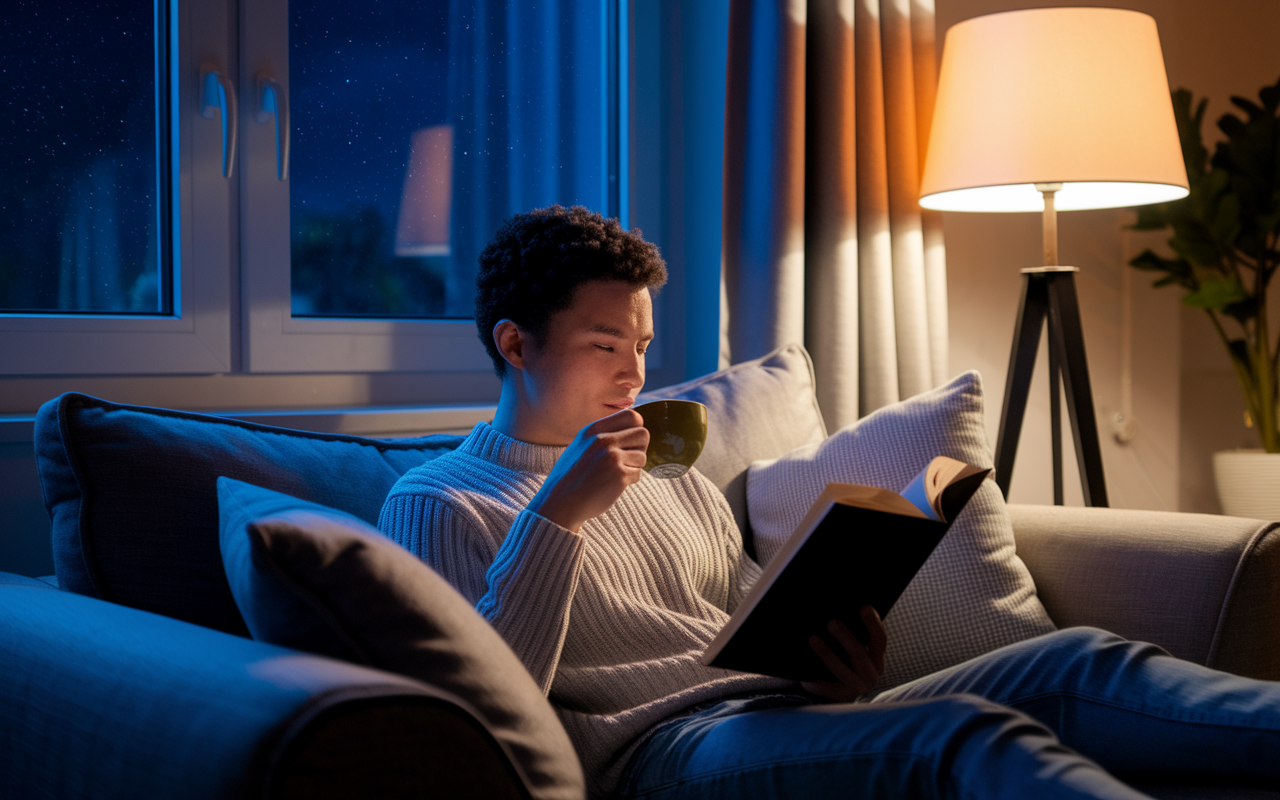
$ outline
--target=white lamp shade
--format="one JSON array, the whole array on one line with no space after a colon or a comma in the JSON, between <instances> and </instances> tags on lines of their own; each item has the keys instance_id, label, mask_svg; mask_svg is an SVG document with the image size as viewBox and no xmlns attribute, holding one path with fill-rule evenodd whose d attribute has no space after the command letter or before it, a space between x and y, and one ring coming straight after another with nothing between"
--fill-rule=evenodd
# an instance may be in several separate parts
<instances>
[{"instance_id":1,"label":"white lamp shade","mask_svg":"<svg viewBox=\"0 0 1280 800\"><path fill-rule=\"evenodd\" d=\"M1142 12L1106 8L1046 8L1005 12L973 18L953 26L946 35L936 103L922 180L920 205L930 209L965 211L1042 211L1045 205L1035 183L1063 183L1054 200L1057 210L1134 206L1186 197L1188 186L1155 20Z\"/></svg>"},{"instance_id":2,"label":"white lamp shade","mask_svg":"<svg viewBox=\"0 0 1280 800\"><path fill-rule=\"evenodd\" d=\"M450 251L450 226L453 141L453 128L450 124L421 128L413 133L410 158L403 188L395 241L395 254L402 257L448 255Z\"/></svg>"}]
</instances>

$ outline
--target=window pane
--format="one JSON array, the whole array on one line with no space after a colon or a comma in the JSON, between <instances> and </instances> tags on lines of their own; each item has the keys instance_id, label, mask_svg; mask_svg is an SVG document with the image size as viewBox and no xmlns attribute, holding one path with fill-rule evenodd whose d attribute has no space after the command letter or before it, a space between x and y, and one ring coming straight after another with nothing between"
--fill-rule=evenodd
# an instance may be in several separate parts
<instances>
[{"instance_id":1,"label":"window pane","mask_svg":"<svg viewBox=\"0 0 1280 800\"><path fill-rule=\"evenodd\" d=\"M157 256L157 158L154 23L153 0L8 0L0 24L0 78L5 86L0 107L0 281L0 311L165 313L169 302Z\"/></svg>"},{"instance_id":2,"label":"window pane","mask_svg":"<svg viewBox=\"0 0 1280 800\"><path fill-rule=\"evenodd\" d=\"M290 107L293 124L291 190L292 308L295 315L339 316L470 317L473 312L475 264L480 250L507 215L554 203L579 204L606 213L608 197L607 20L601 0L400 0L394 3L358 4L343 0L292 0L290 7Z\"/></svg>"}]
</instances>

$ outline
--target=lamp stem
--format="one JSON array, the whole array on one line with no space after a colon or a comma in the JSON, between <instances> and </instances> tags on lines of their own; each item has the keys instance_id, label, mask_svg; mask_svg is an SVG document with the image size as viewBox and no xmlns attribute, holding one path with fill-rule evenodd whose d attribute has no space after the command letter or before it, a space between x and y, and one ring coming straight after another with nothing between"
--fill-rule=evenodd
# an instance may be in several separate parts
<instances>
[{"instance_id":1,"label":"lamp stem","mask_svg":"<svg viewBox=\"0 0 1280 800\"><path fill-rule=\"evenodd\" d=\"M1061 183L1035 183L1035 188L1042 192L1044 201L1043 224L1043 234L1044 266L1058 266L1057 229L1057 217L1055 205L1055 193L1063 188Z\"/></svg>"}]
</instances>

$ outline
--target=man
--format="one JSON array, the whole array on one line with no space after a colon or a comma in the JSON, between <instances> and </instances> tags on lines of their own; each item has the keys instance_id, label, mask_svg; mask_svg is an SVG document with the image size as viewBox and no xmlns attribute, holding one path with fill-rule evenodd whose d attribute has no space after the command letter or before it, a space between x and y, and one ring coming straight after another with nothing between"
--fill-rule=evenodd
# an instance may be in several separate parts
<instances>
[{"instance_id":1,"label":"man","mask_svg":"<svg viewBox=\"0 0 1280 800\"><path fill-rule=\"evenodd\" d=\"M724 497L694 469L678 480L657 480L642 471L648 435L631 406L644 383L644 355L653 337L651 295L667 278L658 250L634 233L581 208L553 207L513 217L480 256L475 320L503 384L495 420L478 426L457 450L405 474L386 501L378 526L449 579L499 631L554 703L580 755L593 795L664 797L924 796L1141 798L1087 755L1113 769L1280 776L1280 685L1222 675L1096 630L1074 629L1022 643L873 697L863 697L883 671L884 629L870 608L863 611L871 642L864 648L837 622L831 631L845 651L836 655L815 636L812 643L832 672L832 681L804 684L704 667L697 660L761 572L746 554Z\"/></svg>"}]
</instances>

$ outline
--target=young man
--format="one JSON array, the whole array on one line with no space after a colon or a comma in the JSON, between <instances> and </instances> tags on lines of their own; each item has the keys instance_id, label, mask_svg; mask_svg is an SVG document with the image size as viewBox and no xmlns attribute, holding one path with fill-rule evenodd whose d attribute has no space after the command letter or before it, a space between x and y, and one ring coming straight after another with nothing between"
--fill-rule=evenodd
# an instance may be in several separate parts
<instances>
[{"instance_id":1,"label":"young man","mask_svg":"<svg viewBox=\"0 0 1280 800\"><path fill-rule=\"evenodd\" d=\"M554 704L578 750L594 797L947 797L1144 798L1105 771L1247 775L1280 780L1280 685L1234 677L1174 659L1153 646L1127 642L1100 631L1075 628L1024 642L870 698L863 698L883 669L884 631L873 612L863 615L873 640L864 648L839 624L831 630L846 652L837 655L813 639L834 680L802 686L774 678L703 667L697 660L761 571L745 553L725 498L695 469L675 481L654 479L642 470L648 435L631 406L644 383L644 356L653 335L651 293L665 282L667 272L655 247L586 209L552 207L512 218L481 255L475 319L503 385L495 422L478 425L458 450L406 473L389 495L378 526L449 579L502 634Z\"/></svg>"}]
</instances>

